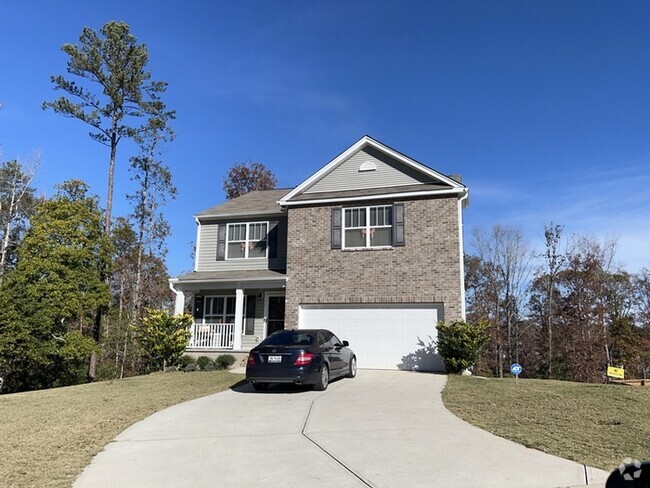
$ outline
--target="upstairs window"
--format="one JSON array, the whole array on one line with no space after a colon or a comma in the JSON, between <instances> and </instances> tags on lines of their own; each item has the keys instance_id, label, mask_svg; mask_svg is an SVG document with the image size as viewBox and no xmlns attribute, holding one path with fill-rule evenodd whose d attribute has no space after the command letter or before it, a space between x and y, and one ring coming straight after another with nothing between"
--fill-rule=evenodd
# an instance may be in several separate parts
<instances>
[{"instance_id":1,"label":"upstairs window","mask_svg":"<svg viewBox=\"0 0 650 488\"><path fill-rule=\"evenodd\" d=\"M344 237L343 248L360 248L383 247L391 246L392 240L392 227L393 223L392 206L376 206L352 208L348 208L344 209L344 218L343 235Z\"/></svg>"},{"instance_id":2,"label":"upstairs window","mask_svg":"<svg viewBox=\"0 0 650 488\"><path fill-rule=\"evenodd\" d=\"M226 259L267 258L267 245L268 223L265 222L261 223L257 223L246 223L228 224L227 229L227 237L226 248L227 252Z\"/></svg>"}]
</instances>

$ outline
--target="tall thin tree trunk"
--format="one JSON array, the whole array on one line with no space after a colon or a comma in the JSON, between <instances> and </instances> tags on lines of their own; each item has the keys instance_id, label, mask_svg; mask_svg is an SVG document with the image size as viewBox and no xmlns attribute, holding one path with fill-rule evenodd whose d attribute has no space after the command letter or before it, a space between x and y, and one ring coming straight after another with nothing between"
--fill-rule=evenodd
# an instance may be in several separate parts
<instances>
[{"instance_id":1,"label":"tall thin tree trunk","mask_svg":"<svg viewBox=\"0 0 650 488\"><path fill-rule=\"evenodd\" d=\"M548 302L548 314L547 318L548 336L548 378L552 380L552 364L553 360L552 339L553 305L553 280L549 277Z\"/></svg>"},{"instance_id":2,"label":"tall thin tree trunk","mask_svg":"<svg viewBox=\"0 0 650 488\"><path fill-rule=\"evenodd\" d=\"M114 177L114 173L116 153L116 149L118 141L117 132L117 116L113 115L113 129L111 133L111 143L109 163L107 193L107 198L105 218L104 232L108 237L110 234L112 205L113 199ZM98 309L96 319L93 330L93 337L96 342L99 343L101 327L102 314L102 310ZM88 376L91 382L95 380L96 374L97 353L94 350L91 354ZM108 284L108 273L104 270L105 280Z\"/></svg>"},{"instance_id":3,"label":"tall thin tree trunk","mask_svg":"<svg viewBox=\"0 0 650 488\"><path fill-rule=\"evenodd\" d=\"M110 235L111 219L114 185L114 174L116 154L116 150L118 141L117 136L117 121L114 115L113 122L113 129L111 133L111 139L110 154L107 187L107 197L105 219L104 231L106 235Z\"/></svg>"},{"instance_id":4,"label":"tall thin tree trunk","mask_svg":"<svg viewBox=\"0 0 650 488\"><path fill-rule=\"evenodd\" d=\"M127 350L129 335L129 329L127 328L125 335L123 346L122 355L122 359L119 378L122 379L124 376L124 365L126 360Z\"/></svg>"},{"instance_id":5,"label":"tall thin tree trunk","mask_svg":"<svg viewBox=\"0 0 650 488\"><path fill-rule=\"evenodd\" d=\"M137 239L138 249L136 264L136 279L134 293L134 320L137 321L141 314L141 298L142 276L144 245L144 237L146 229L148 217L148 212L146 207L148 196L149 175L148 164L145 163L144 172L144 179L142 185L142 191L140 195L140 200L139 204L140 210L140 215L138 221L138 235Z\"/></svg>"}]
</instances>

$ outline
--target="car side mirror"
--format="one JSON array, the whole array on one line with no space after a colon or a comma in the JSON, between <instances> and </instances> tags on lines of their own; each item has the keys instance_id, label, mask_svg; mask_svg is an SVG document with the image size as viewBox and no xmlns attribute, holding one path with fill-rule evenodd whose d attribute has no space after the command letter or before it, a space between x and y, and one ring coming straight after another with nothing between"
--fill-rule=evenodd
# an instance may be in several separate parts
<instances>
[{"instance_id":1,"label":"car side mirror","mask_svg":"<svg viewBox=\"0 0 650 488\"><path fill-rule=\"evenodd\" d=\"M349 342L345 340L343 340L342 343L343 347L347 347L349 346Z\"/></svg>"}]
</instances>

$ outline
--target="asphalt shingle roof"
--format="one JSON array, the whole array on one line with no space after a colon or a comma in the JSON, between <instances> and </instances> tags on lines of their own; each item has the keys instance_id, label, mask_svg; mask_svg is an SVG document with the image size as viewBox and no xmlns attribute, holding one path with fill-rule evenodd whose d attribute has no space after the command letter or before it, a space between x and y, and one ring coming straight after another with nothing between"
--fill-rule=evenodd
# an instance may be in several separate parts
<instances>
[{"instance_id":1,"label":"asphalt shingle roof","mask_svg":"<svg viewBox=\"0 0 650 488\"><path fill-rule=\"evenodd\" d=\"M212 207L202 211L196 214L197 217L223 217L252 215L281 214L281 208L276 202L289 193L292 189L278 189L274 190L256 190L234 199Z\"/></svg>"},{"instance_id":2,"label":"asphalt shingle roof","mask_svg":"<svg viewBox=\"0 0 650 488\"><path fill-rule=\"evenodd\" d=\"M185 283L206 281L217 282L245 281L264 280L286 280L286 274L280 271L264 269L258 270L247 270L225 271L192 272L181 276L177 279L179 283Z\"/></svg>"}]
</instances>

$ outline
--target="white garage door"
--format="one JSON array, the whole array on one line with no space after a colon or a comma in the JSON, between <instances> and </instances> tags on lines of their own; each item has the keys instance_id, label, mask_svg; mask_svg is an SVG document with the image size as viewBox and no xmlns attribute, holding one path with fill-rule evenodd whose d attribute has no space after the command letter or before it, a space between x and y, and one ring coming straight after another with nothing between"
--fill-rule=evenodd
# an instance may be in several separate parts
<instances>
[{"instance_id":1,"label":"white garage door","mask_svg":"<svg viewBox=\"0 0 650 488\"><path fill-rule=\"evenodd\" d=\"M420 338L426 345L436 338L435 326L442 315L442 306L438 304L337 304L333 305L300 305L299 328L322 328L329 329L342 340L348 340L357 357L359 368L394 369L415 369L429 371L444 371L444 365L439 356L424 353L423 347L417 343Z\"/></svg>"}]
</instances>

